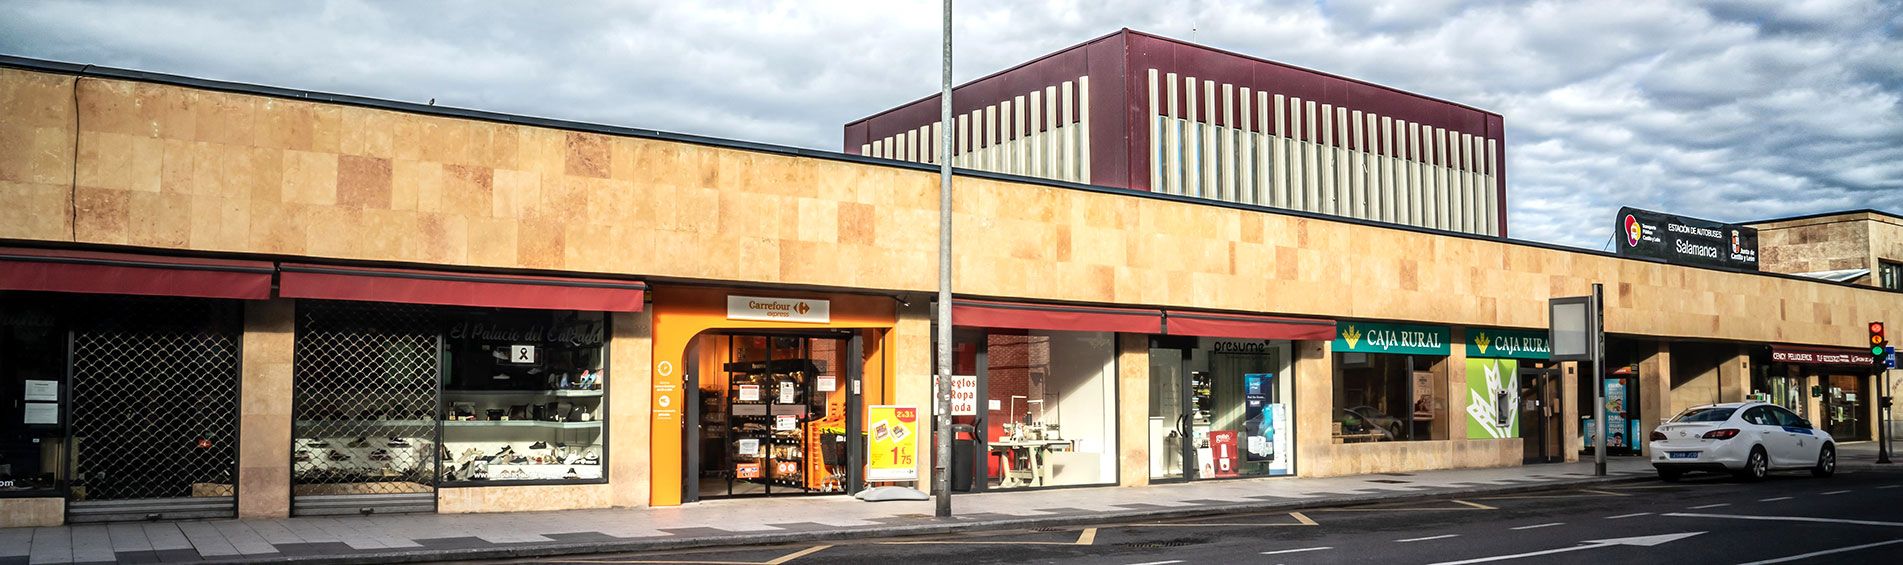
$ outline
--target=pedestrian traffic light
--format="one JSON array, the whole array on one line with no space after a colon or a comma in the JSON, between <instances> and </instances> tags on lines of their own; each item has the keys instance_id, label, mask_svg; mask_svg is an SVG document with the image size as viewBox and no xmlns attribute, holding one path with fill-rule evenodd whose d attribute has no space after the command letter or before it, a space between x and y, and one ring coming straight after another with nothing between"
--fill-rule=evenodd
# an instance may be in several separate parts
<instances>
[{"instance_id":1,"label":"pedestrian traffic light","mask_svg":"<svg viewBox=\"0 0 1903 565\"><path fill-rule=\"evenodd\" d=\"M1888 346L1884 323L1877 320L1869 323L1869 345L1874 356L1878 358L1880 363L1882 358L1885 357L1885 346Z\"/></svg>"}]
</instances>

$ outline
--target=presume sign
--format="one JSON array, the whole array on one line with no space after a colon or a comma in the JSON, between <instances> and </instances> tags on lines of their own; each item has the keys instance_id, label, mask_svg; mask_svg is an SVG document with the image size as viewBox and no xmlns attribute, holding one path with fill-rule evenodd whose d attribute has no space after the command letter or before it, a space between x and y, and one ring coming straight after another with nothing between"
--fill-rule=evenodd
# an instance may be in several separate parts
<instances>
[{"instance_id":1,"label":"presume sign","mask_svg":"<svg viewBox=\"0 0 1903 565\"><path fill-rule=\"evenodd\" d=\"M1757 271L1757 231L1752 228L1625 207L1620 209L1616 222L1619 255L1656 258L1672 263L1698 265L1745 271Z\"/></svg>"}]
</instances>

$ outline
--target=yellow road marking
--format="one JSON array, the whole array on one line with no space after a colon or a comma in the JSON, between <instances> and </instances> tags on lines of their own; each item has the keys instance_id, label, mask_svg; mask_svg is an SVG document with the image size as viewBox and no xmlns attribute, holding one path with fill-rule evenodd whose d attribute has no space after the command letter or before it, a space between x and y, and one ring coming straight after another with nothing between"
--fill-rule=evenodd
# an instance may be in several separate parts
<instances>
[{"instance_id":1,"label":"yellow road marking","mask_svg":"<svg viewBox=\"0 0 1903 565\"><path fill-rule=\"evenodd\" d=\"M1308 526L1315 526L1319 524L1300 512L1290 512L1289 515L1297 519L1301 523Z\"/></svg>"},{"instance_id":2,"label":"yellow road marking","mask_svg":"<svg viewBox=\"0 0 1903 565\"><path fill-rule=\"evenodd\" d=\"M823 550L833 546L827 545L819 545L766 562L766 565L780 565L794 560Z\"/></svg>"},{"instance_id":3,"label":"yellow road marking","mask_svg":"<svg viewBox=\"0 0 1903 565\"><path fill-rule=\"evenodd\" d=\"M1602 490L1592 489L1578 489L1584 492L1603 494L1613 496L1632 496L1629 494Z\"/></svg>"},{"instance_id":4,"label":"yellow road marking","mask_svg":"<svg viewBox=\"0 0 1903 565\"><path fill-rule=\"evenodd\" d=\"M1498 508L1487 505L1465 501L1463 500L1454 499L1451 501L1461 504L1469 506L1476 509L1485 510L1497 510Z\"/></svg>"}]
</instances>

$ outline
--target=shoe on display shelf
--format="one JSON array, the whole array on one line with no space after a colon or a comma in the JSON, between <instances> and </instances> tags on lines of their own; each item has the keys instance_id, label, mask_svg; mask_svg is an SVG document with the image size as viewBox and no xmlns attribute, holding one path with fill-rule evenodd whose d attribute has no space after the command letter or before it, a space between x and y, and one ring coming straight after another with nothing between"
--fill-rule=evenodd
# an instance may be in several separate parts
<instances>
[{"instance_id":1,"label":"shoe on display shelf","mask_svg":"<svg viewBox=\"0 0 1903 565\"><path fill-rule=\"evenodd\" d=\"M537 450L549 448L547 443L541 441L537 441L529 446L529 449L533 449Z\"/></svg>"},{"instance_id":2,"label":"shoe on display shelf","mask_svg":"<svg viewBox=\"0 0 1903 565\"><path fill-rule=\"evenodd\" d=\"M350 455L334 450L330 450L326 456L327 459L331 461L346 461L351 459Z\"/></svg>"},{"instance_id":3,"label":"shoe on display shelf","mask_svg":"<svg viewBox=\"0 0 1903 565\"><path fill-rule=\"evenodd\" d=\"M308 462L311 460L311 456L309 452L304 450L299 450L294 453L293 459L297 462Z\"/></svg>"},{"instance_id":4,"label":"shoe on display shelf","mask_svg":"<svg viewBox=\"0 0 1903 565\"><path fill-rule=\"evenodd\" d=\"M412 446L407 440L407 438L397 437L390 437L386 443L386 447L395 448L408 448Z\"/></svg>"},{"instance_id":5,"label":"shoe on display shelf","mask_svg":"<svg viewBox=\"0 0 1903 565\"><path fill-rule=\"evenodd\" d=\"M591 451L582 458L582 464L587 465L600 465L600 458L598 454Z\"/></svg>"},{"instance_id":6,"label":"shoe on display shelf","mask_svg":"<svg viewBox=\"0 0 1903 565\"><path fill-rule=\"evenodd\" d=\"M386 462L392 460L392 456L384 449L376 449L368 455L368 459L372 461L379 461Z\"/></svg>"},{"instance_id":7,"label":"shoe on display shelf","mask_svg":"<svg viewBox=\"0 0 1903 565\"><path fill-rule=\"evenodd\" d=\"M359 448L370 447L366 437L360 437L346 444L346 447L353 448Z\"/></svg>"},{"instance_id":8,"label":"shoe on display shelf","mask_svg":"<svg viewBox=\"0 0 1903 565\"><path fill-rule=\"evenodd\" d=\"M576 470L572 467L570 467L563 476L564 479L579 479L580 477Z\"/></svg>"}]
</instances>

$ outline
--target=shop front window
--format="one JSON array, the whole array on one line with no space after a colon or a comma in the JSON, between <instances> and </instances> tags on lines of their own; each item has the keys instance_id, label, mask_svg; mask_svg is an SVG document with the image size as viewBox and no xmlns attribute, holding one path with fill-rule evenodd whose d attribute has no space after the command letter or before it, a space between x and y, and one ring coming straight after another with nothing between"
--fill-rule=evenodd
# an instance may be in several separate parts
<instances>
[{"instance_id":1,"label":"shop front window","mask_svg":"<svg viewBox=\"0 0 1903 565\"><path fill-rule=\"evenodd\" d=\"M1349 352L1334 354L1338 375L1335 381L1333 423L1334 442L1342 443L1447 439L1441 431L1449 428L1438 424L1445 421L1446 394L1445 379L1440 378L1444 357Z\"/></svg>"},{"instance_id":2,"label":"shop front window","mask_svg":"<svg viewBox=\"0 0 1903 565\"><path fill-rule=\"evenodd\" d=\"M0 428L0 496L57 495L57 475L64 457L61 451L64 435L61 397L64 393L65 332L59 329L51 308L14 296L0 297L0 360L0 418L4 423Z\"/></svg>"},{"instance_id":3,"label":"shop front window","mask_svg":"<svg viewBox=\"0 0 1903 565\"><path fill-rule=\"evenodd\" d=\"M984 336L986 356L984 395L977 408L987 411L986 479L988 488L1012 488L1113 483L1116 479L1115 333L992 330Z\"/></svg>"},{"instance_id":4,"label":"shop front window","mask_svg":"<svg viewBox=\"0 0 1903 565\"><path fill-rule=\"evenodd\" d=\"M1152 479L1184 478L1186 460L1198 479L1292 474L1294 442L1290 342L1212 338L1178 339L1155 339L1150 354L1150 468Z\"/></svg>"},{"instance_id":5,"label":"shop front window","mask_svg":"<svg viewBox=\"0 0 1903 565\"><path fill-rule=\"evenodd\" d=\"M448 357L443 383L442 465L445 481L455 484L537 481L604 481L606 419L604 394L608 379L604 316L597 312L497 310L459 312L451 317L444 341ZM387 449L400 449L399 438L392 438Z\"/></svg>"}]
</instances>

